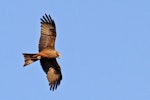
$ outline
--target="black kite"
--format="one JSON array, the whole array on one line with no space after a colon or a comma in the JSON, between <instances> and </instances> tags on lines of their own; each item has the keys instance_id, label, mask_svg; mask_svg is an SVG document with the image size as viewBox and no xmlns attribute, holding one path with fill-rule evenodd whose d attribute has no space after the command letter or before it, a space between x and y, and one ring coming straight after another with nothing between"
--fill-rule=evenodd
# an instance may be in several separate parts
<instances>
[{"instance_id":1,"label":"black kite","mask_svg":"<svg viewBox=\"0 0 150 100\"><path fill-rule=\"evenodd\" d=\"M47 78L49 82L50 88L50 90L54 90L58 88L57 87L60 83L60 82L62 79L61 69L59 65L56 60L57 57L60 57L60 53L57 51L55 51L55 47L54 44L55 46L56 32L56 28L54 20L52 19L50 15L45 14L45 17L44 15L42 19L41 17L41 34L39 42L39 53L35 54L33 54L23 53L25 61L24 67L25 66L26 66L38 60L40 60L41 65L44 71L47 75Z\"/></svg>"}]
</instances>

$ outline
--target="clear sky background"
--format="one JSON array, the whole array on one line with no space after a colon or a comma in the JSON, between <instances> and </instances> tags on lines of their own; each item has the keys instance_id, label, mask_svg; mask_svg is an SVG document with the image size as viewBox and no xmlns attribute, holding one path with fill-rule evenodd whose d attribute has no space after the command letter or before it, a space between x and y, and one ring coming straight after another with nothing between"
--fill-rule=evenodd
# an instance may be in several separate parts
<instances>
[{"instance_id":1,"label":"clear sky background","mask_svg":"<svg viewBox=\"0 0 150 100\"><path fill-rule=\"evenodd\" d=\"M0 0L0 22L1 26L0 31L0 47L1 45L0 54L0 100L150 100L150 0L73 0L8 0ZM22 53L33 53L38 52L38 45L40 34L40 19L45 13L50 14L55 21L57 29L56 49L61 52L62 56L61 59L57 59L62 69L63 79L57 90L53 92L49 90L49 87L46 75L42 69L39 62L34 63L25 68L23 68L24 59L23 58Z\"/></svg>"}]
</instances>

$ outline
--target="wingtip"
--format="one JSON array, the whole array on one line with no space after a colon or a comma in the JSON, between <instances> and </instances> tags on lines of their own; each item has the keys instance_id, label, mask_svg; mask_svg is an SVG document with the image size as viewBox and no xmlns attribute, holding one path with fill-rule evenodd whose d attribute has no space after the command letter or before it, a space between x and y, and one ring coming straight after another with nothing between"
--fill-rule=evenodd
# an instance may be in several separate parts
<instances>
[{"instance_id":1,"label":"wingtip","mask_svg":"<svg viewBox=\"0 0 150 100\"><path fill-rule=\"evenodd\" d=\"M51 17L48 17L51 15L48 15L45 13L46 14L41 17L43 18L40 18L42 24L43 23L51 23L52 21Z\"/></svg>"},{"instance_id":2,"label":"wingtip","mask_svg":"<svg viewBox=\"0 0 150 100\"><path fill-rule=\"evenodd\" d=\"M47 15L46 12L45 15Z\"/></svg>"},{"instance_id":3,"label":"wingtip","mask_svg":"<svg viewBox=\"0 0 150 100\"><path fill-rule=\"evenodd\" d=\"M22 66L25 67L27 65L25 64Z\"/></svg>"}]
</instances>

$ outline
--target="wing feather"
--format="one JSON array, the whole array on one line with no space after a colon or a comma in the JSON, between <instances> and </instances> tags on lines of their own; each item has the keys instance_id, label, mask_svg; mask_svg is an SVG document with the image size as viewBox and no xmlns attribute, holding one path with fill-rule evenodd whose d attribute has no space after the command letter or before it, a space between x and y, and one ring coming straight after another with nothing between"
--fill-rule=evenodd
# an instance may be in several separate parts
<instances>
[{"instance_id":1,"label":"wing feather","mask_svg":"<svg viewBox=\"0 0 150 100\"><path fill-rule=\"evenodd\" d=\"M39 44L39 51L43 51L41 50L46 49L48 48L49 49L55 49L55 45L54 47L55 43L56 35L56 29L54 20L50 17L50 14L49 17L46 13L45 16L44 15L41 19L41 34Z\"/></svg>"},{"instance_id":2,"label":"wing feather","mask_svg":"<svg viewBox=\"0 0 150 100\"><path fill-rule=\"evenodd\" d=\"M51 90L57 89L57 87L60 83L60 82L62 79L61 69L55 58L52 59L44 58L40 60L40 62L44 71L47 75L48 81L49 81L50 89ZM54 71L54 73L52 73L50 69L52 68Z\"/></svg>"},{"instance_id":3,"label":"wing feather","mask_svg":"<svg viewBox=\"0 0 150 100\"><path fill-rule=\"evenodd\" d=\"M46 14L46 19L47 17L48 22L51 22L51 17Z\"/></svg>"}]
</instances>

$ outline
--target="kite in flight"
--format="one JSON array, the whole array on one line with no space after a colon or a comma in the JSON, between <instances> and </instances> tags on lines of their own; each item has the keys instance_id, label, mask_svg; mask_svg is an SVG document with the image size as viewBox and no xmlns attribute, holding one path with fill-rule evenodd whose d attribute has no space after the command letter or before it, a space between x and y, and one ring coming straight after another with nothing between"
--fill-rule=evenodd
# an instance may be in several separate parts
<instances>
[{"instance_id":1,"label":"kite in flight","mask_svg":"<svg viewBox=\"0 0 150 100\"><path fill-rule=\"evenodd\" d=\"M60 82L62 79L61 69L56 59L57 57L60 58L60 53L57 51L55 51L55 47L56 33L56 28L54 20L52 19L50 15L45 14L45 17L44 15L42 19L41 17L41 34L39 42L39 53L32 54L24 53L23 52L24 59L25 61L24 66L26 66L38 60L40 60L41 65L44 71L47 75L47 78L49 82L50 87L51 88L49 89L54 91L60 83Z\"/></svg>"}]
</instances>

